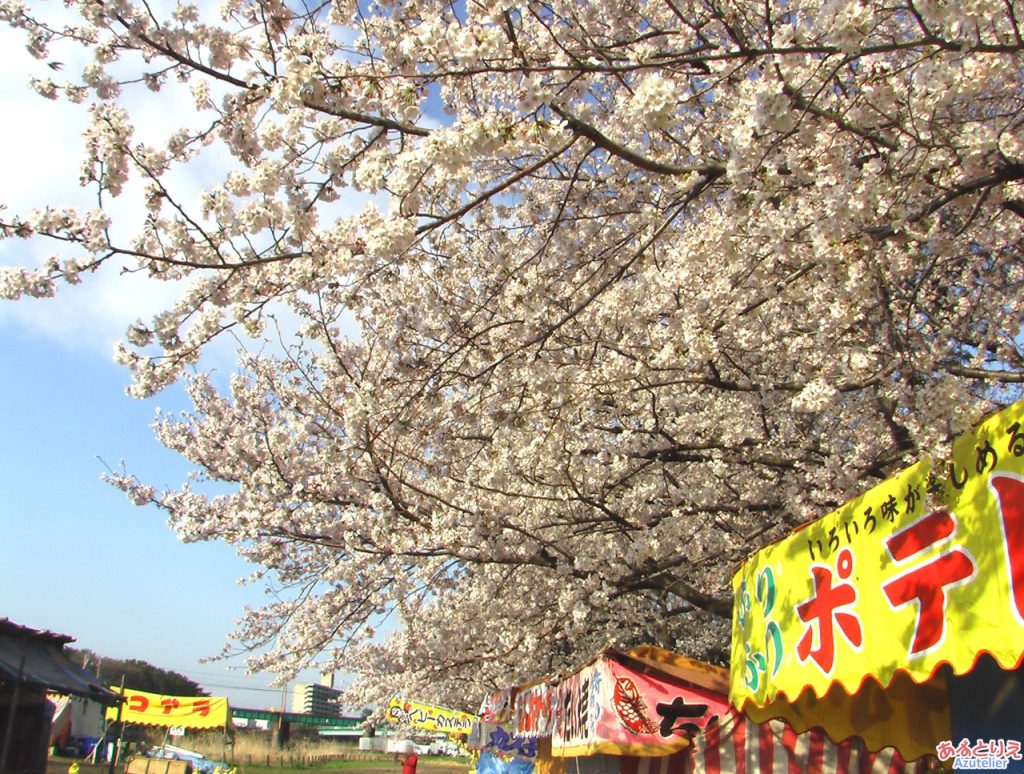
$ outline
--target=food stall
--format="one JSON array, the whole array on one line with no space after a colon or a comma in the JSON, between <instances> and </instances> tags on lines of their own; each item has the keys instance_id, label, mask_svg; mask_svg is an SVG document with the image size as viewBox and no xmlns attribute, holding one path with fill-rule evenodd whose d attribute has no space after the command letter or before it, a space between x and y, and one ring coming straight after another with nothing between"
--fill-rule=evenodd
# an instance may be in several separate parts
<instances>
[{"instance_id":1,"label":"food stall","mask_svg":"<svg viewBox=\"0 0 1024 774\"><path fill-rule=\"evenodd\" d=\"M858 736L870 752L893 746L907 761L933 756L977 769L991 757L1008 770L1020 765L1024 709L1018 672L1024 650L1024 401L1008 407L955 440L949 460L922 460L820 519L749 557L735 577L730 700L753 723L784 719L797 733L820 728L834 742Z\"/></svg>"}]
</instances>

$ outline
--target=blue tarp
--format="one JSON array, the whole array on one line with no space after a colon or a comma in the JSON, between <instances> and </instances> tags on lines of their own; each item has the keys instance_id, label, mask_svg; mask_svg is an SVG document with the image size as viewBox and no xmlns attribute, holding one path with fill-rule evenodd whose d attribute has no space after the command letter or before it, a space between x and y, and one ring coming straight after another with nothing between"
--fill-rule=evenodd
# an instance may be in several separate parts
<instances>
[{"instance_id":1,"label":"blue tarp","mask_svg":"<svg viewBox=\"0 0 1024 774\"><path fill-rule=\"evenodd\" d=\"M211 774L217 769L228 769L227 765L221 762L210 760L199 753L169 745L164 746L147 751L146 756L152 758L173 759L187 761L194 770L207 774Z\"/></svg>"},{"instance_id":2,"label":"blue tarp","mask_svg":"<svg viewBox=\"0 0 1024 774\"><path fill-rule=\"evenodd\" d=\"M497 756L483 751L477 764L477 774L534 774L534 763L518 759L514 759L507 761Z\"/></svg>"}]
</instances>

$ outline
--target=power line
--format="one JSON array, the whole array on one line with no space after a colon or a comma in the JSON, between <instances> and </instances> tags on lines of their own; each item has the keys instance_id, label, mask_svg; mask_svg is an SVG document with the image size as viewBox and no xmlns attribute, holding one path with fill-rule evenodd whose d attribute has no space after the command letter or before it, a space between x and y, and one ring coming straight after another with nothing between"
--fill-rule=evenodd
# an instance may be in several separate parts
<instances>
[{"instance_id":1,"label":"power line","mask_svg":"<svg viewBox=\"0 0 1024 774\"><path fill-rule=\"evenodd\" d=\"M214 688L222 688L232 690L261 691L259 692L279 693L278 689L242 686L238 685L223 685L212 683L202 683L203 688L213 687Z\"/></svg>"}]
</instances>

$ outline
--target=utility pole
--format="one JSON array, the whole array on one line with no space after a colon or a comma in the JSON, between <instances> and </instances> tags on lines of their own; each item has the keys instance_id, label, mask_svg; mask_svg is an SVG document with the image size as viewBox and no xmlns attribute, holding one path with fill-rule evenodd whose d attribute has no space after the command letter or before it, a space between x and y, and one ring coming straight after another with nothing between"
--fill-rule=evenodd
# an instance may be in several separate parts
<instances>
[{"instance_id":1,"label":"utility pole","mask_svg":"<svg viewBox=\"0 0 1024 774\"><path fill-rule=\"evenodd\" d=\"M278 749L283 748L290 738L290 724L284 720L284 714L286 711L287 687L287 681L282 686L280 715L279 713L275 745Z\"/></svg>"},{"instance_id":2,"label":"utility pole","mask_svg":"<svg viewBox=\"0 0 1024 774\"><path fill-rule=\"evenodd\" d=\"M122 673L120 684L120 692L121 700L118 705L117 711L116 722L118 729L117 741L110 756L109 767L108 774L114 774L116 762L119 756L123 730L123 725L121 724L124 701L124 685L125 679Z\"/></svg>"}]
</instances>

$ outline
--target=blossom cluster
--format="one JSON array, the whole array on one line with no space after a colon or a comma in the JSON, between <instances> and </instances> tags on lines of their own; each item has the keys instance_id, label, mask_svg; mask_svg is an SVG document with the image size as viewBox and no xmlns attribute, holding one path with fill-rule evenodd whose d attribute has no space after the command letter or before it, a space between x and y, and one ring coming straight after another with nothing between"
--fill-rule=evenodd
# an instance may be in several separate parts
<instances>
[{"instance_id":1,"label":"blossom cluster","mask_svg":"<svg viewBox=\"0 0 1024 774\"><path fill-rule=\"evenodd\" d=\"M40 72L34 89L89 115L80 173L66 182L95 191L99 209L84 213L61 206L0 219L4 238L60 242L62 257L0 271L0 297L45 296L107 263L180 285L180 300L132 326L117 353L141 398L184 378L194 410L156 422L159 441L192 461L198 480L221 482L213 496L195 482L160 492L124 473L110 479L135 501L163 507L182 540L227 540L291 595L243 617L236 638L254 649L252 667L293 672L319 659L366 676L352 691L363 701L401 690L456 705L475 690L570 666L610 641L625 647L647 641L721 661L728 635L729 573L744 556L944 444L981 415L1016 395L1024 374L1021 344L1024 200L1022 37L1012 5L998 0L819 0L797 6L744 0L668 3L556 0L540 5L455 4L433 0L330 4L328 11L305 13L277 0L230 0L218 20L185 3L162 18L143 3L68 0L80 19L60 25L17 2L0 2L0 18L24 32L41 61L71 47L90 53L81 73ZM141 137L130 108L135 91L185 89L195 114L169 116L165 137ZM212 341L235 335L256 340L225 389L201 370L200 354ZM145 213L137 224L111 223L109 206L134 180L143 185ZM259 342L273 314L299 319L298 343L286 349ZM188 171L208 179L197 197L181 186ZM206 162L217 152L230 160L226 170Z\"/></svg>"}]
</instances>

